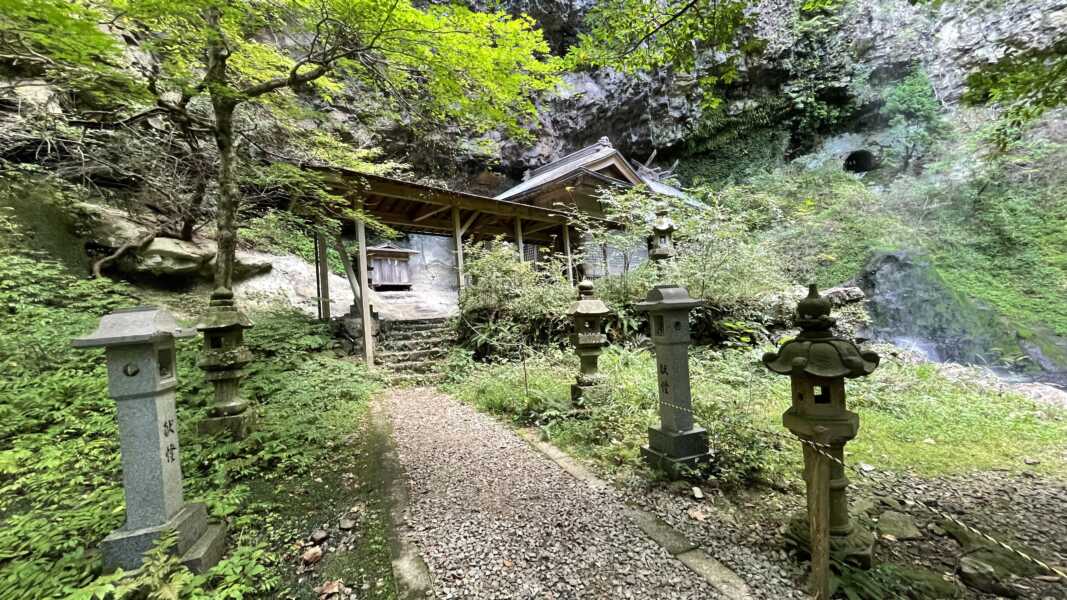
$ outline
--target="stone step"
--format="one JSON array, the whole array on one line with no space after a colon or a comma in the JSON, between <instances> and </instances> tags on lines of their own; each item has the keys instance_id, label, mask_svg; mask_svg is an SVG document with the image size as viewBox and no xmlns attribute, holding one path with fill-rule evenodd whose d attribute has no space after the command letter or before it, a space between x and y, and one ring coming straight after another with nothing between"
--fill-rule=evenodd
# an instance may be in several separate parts
<instances>
[{"instance_id":1,"label":"stone step","mask_svg":"<svg viewBox=\"0 0 1067 600\"><path fill-rule=\"evenodd\" d=\"M439 327L448 328L448 318L427 318L425 319L418 319L387 321L385 324L392 330L418 330L435 327Z\"/></svg>"},{"instance_id":2,"label":"stone step","mask_svg":"<svg viewBox=\"0 0 1067 600\"><path fill-rule=\"evenodd\" d=\"M378 366L397 372L405 372L424 373L433 369L437 361L429 360L417 360L402 361L386 363L380 363Z\"/></svg>"},{"instance_id":3,"label":"stone step","mask_svg":"<svg viewBox=\"0 0 1067 600\"><path fill-rule=\"evenodd\" d=\"M378 364L387 365L410 362L417 360L424 360L432 358L442 358L446 353L447 349L443 347L433 347L429 348L419 349L404 351L388 351L379 353L375 356Z\"/></svg>"},{"instance_id":4,"label":"stone step","mask_svg":"<svg viewBox=\"0 0 1067 600\"><path fill-rule=\"evenodd\" d=\"M389 383L394 386L403 387L426 385L433 385L439 383L444 380L445 375L442 373L417 373L408 372L392 374L389 378Z\"/></svg>"},{"instance_id":5,"label":"stone step","mask_svg":"<svg viewBox=\"0 0 1067 600\"><path fill-rule=\"evenodd\" d=\"M436 338L446 338L451 336L452 332L448 328L443 329L408 330L400 331L392 330L382 333L385 340L405 341L420 340Z\"/></svg>"},{"instance_id":6,"label":"stone step","mask_svg":"<svg viewBox=\"0 0 1067 600\"><path fill-rule=\"evenodd\" d=\"M392 338L386 338L377 346L382 353L401 352L434 348L439 348L446 350L455 344L455 339L451 336L425 337L420 337L402 339Z\"/></svg>"}]
</instances>

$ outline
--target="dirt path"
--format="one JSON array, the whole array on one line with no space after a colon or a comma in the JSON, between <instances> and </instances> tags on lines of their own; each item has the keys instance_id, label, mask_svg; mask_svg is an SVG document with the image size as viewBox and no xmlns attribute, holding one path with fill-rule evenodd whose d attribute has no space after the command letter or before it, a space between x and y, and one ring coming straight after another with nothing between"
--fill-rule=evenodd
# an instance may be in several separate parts
<instances>
[{"instance_id":1,"label":"dirt path","mask_svg":"<svg viewBox=\"0 0 1067 600\"><path fill-rule=\"evenodd\" d=\"M432 572L434 590L439 598L555 598L716 599L724 596L643 534L624 514L626 508L615 490L594 487L575 479L500 423L432 389L397 390L385 403L391 418L399 459L408 477L411 492L404 523L405 534L418 549Z\"/></svg>"}]
</instances>

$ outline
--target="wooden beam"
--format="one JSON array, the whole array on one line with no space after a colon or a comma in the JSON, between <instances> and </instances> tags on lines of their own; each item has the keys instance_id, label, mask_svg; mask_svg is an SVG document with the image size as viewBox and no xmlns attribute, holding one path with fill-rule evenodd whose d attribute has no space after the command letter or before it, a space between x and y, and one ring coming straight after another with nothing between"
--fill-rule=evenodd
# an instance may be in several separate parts
<instances>
[{"instance_id":1,"label":"wooden beam","mask_svg":"<svg viewBox=\"0 0 1067 600\"><path fill-rule=\"evenodd\" d=\"M369 281L366 232L365 225L362 221L355 221L358 245L358 279L361 292L359 300L363 334L364 359L367 366L374 366L374 343L369 288Z\"/></svg>"},{"instance_id":2,"label":"wooden beam","mask_svg":"<svg viewBox=\"0 0 1067 600\"><path fill-rule=\"evenodd\" d=\"M514 237L518 252L518 257L520 262L525 262L524 244L522 226L522 219L519 217L515 217L514 222L514 231L515 229Z\"/></svg>"},{"instance_id":3,"label":"wooden beam","mask_svg":"<svg viewBox=\"0 0 1067 600\"><path fill-rule=\"evenodd\" d=\"M550 229L558 225L554 223L542 223L525 229L525 234L528 235Z\"/></svg>"},{"instance_id":4,"label":"wooden beam","mask_svg":"<svg viewBox=\"0 0 1067 600\"><path fill-rule=\"evenodd\" d=\"M411 220L416 223L417 223L437 214L445 211L449 209L449 206L435 206L424 209Z\"/></svg>"},{"instance_id":5,"label":"wooden beam","mask_svg":"<svg viewBox=\"0 0 1067 600\"><path fill-rule=\"evenodd\" d=\"M571 285L574 285L575 281L571 248L569 225L563 225L563 245L566 258L566 262L568 279Z\"/></svg>"},{"instance_id":6,"label":"wooden beam","mask_svg":"<svg viewBox=\"0 0 1067 600\"><path fill-rule=\"evenodd\" d=\"M466 234L471 225L477 220L481 213L474 211L470 216L463 224L461 228L461 234Z\"/></svg>"},{"instance_id":7,"label":"wooden beam","mask_svg":"<svg viewBox=\"0 0 1067 600\"><path fill-rule=\"evenodd\" d=\"M453 224L454 228L453 233L456 256L456 266L459 292L462 292L464 285L464 268L463 245L462 238L463 234L460 216L460 209L453 206L452 211Z\"/></svg>"},{"instance_id":8,"label":"wooden beam","mask_svg":"<svg viewBox=\"0 0 1067 600\"><path fill-rule=\"evenodd\" d=\"M562 223L567 219L560 211L486 197L450 191L373 176L347 175L329 171L326 178L342 192L349 193L359 197L370 195L401 199L419 203L450 207L512 217L520 216L528 220L543 222ZM361 179L367 182L366 186L355 185L354 179Z\"/></svg>"},{"instance_id":9,"label":"wooden beam","mask_svg":"<svg viewBox=\"0 0 1067 600\"><path fill-rule=\"evenodd\" d=\"M320 233L316 233L315 245L316 247L316 260L318 287L317 291L320 320L329 321L331 317L330 311L329 282L329 276L330 272L328 262L326 242L324 236Z\"/></svg>"},{"instance_id":10,"label":"wooden beam","mask_svg":"<svg viewBox=\"0 0 1067 600\"><path fill-rule=\"evenodd\" d=\"M334 246L340 257L346 273L347 278L354 295L354 305L359 304L362 292L358 282L358 279L353 267L347 251L344 247L340 236L334 237Z\"/></svg>"}]
</instances>

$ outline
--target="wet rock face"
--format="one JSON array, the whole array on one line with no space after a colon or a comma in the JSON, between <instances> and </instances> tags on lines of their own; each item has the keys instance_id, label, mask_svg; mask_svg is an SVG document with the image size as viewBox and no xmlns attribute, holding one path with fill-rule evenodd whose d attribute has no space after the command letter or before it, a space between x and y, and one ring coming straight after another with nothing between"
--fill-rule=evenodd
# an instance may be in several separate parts
<instances>
[{"instance_id":1,"label":"wet rock face","mask_svg":"<svg viewBox=\"0 0 1067 600\"><path fill-rule=\"evenodd\" d=\"M866 335L921 352L933 361L1002 366L1009 360L1026 357L1029 364L1021 364L1027 371L1043 380L1059 383L1067 379L1067 342L1050 331L1013 323L976 301L956 293L945 283L924 256L905 251L878 254L871 259L856 281L868 296L871 319L870 330Z\"/></svg>"},{"instance_id":2,"label":"wet rock face","mask_svg":"<svg viewBox=\"0 0 1067 600\"><path fill-rule=\"evenodd\" d=\"M629 157L642 160L655 148L669 147L686 139L701 117L700 95L695 78L684 76L669 77L666 73L626 75L611 69L566 74L561 89L541 103L540 132L533 147L506 143L502 147L503 163L516 173L548 163L574 150L594 143L603 136L609 137L615 147Z\"/></svg>"},{"instance_id":3,"label":"wet rock face","mask_svg":"<svg viewBox=\"0 0 1067 600\"><path fill-rule=\"evenodd\" d=\"M1011 345L1013 335L998 324L993 313L954 294L922 256L906 252L893 252L875 255L858 278L859 285L869 297L872 336L921 351L931 360L970 363L999 362L998 349L1003 349L1005 340Z\"/></svg>"},{"instance_id":4,"label":"wet rock face","mask_svg":"<svg viewBox=\"0 0 1067 600\"><path fill-rule=\"evenodd\" d=\"M957 101L964 92L966 75L981 67L993 64L1005 58L1035 51L1049 51L1058 44L1067 43L1067 0L1009 0L992 9L967 2L946 2L941 6L934 29L934 51L931 56L930 68L941 96L948 101Z\"/></svg>"}]
</instances>

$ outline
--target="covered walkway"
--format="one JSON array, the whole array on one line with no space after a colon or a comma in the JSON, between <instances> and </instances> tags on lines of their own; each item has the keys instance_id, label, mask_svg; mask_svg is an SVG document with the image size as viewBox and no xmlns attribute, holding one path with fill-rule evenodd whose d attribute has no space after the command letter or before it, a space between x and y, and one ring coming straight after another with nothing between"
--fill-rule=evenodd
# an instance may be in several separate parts
<instances>
[{"instance_id":1,"label":"covered walkway","mask_svg":"<svg viewBox=\"0 0 1067 600\"><path fill-rule=\"evenodd\" d=\"M573 284L575 275L572 242L576 233L568 211L450 190L440 187L332 167L304 166L322 174L333 192L351 199L353 207L362 210L384 224L404 233L450 236L454 239L457 285L461 291L464 285L463 241L501 238L517 244L520 261L525 259L523 248L530 243L548 245L565 256L568 276ZM342 258L365 324L370 322L371 310L367 286L368 278L367 237L364 224L358 221L354 223L359 250L355 266L351 265L338 240L334 242ZM316 263L319 274L320 318L329 319L328 267L325 258L328 241L320 237L317 241ZM364 327L364 356L368 364L373 364L373 332Z\"/></svg>"}]
</instances>

